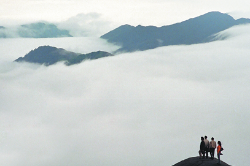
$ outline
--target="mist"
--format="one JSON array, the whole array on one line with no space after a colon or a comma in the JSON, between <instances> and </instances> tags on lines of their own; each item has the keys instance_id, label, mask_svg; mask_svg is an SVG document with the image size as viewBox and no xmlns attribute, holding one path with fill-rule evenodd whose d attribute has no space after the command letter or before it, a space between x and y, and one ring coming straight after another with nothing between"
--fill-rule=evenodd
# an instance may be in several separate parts
<instances>
[{"instance_id":1,"label":"mist","mask_svg":"<svg viewBox=\"0 0 250 166\"><path fill-rule=\"evenodd\" d=\"M150 50L131 53L126 53L91 61L85 61L79 65L65 66L62 62L48 67L24 63L19 64L12 61L40 45L50 45L81 53L98 50L112 51L118 48L100 39L94 38L29 39L2 39L0 43L0 83L1 87L0 94L0 129L1 133L0 140L0 166L43 166L47 165L60 166L78 166L87 165L92 166L101 165L105 166L128 165L136 166L171 165L189 157L198 156L200 137L206 135L210 138L214 137L216 141L221 141L224 149L221 159L231 165L247 166L250 160L247 156L249 149L248 138L250 134L249 109L250 90L249 85L250 60L249 39L249 25L234 27L217 35L227 39L204 44L161 47Z\"/></svg>"},{"instance_id":2,"label":"mist","mask_svg":"<svg viewBox=\"0 0 250 166\"><path fill-rule=\"evenodd\" d=\"M104 34L116 28L121 25L116 25L116 23L110 21L105 18L102 14L98 13L90 13L84 14L86 13L80 13L82 14L77 14L77 15L70 18L65 21L58 22L58 26L59 28L69 30L69 31L72 36L79 37L85 37L90 36L99 37Z\"/></svg>"},{"instance_id":3,"label":"mist","mask_svg":"<svg viewBox=\"0 0 250 166\"><path fill-rule=\"evenodd\" d=\"M41 35L44 38L48 38L52 36L48 36L42 34L49 30L50 27L45 26L48 25L52 25L56 26L59 30L67 30L71 36L76 37L99 37L104 34L120 26L119 24L112 22L99 13L91 12L93 13L81 13L71 17L65 20L49 22L45 20L33 20L25 20L21 21L15 20L9 20L9 22L6 22L0 19L1 25L2 26L6 28L0 28L0 37L3 38L40 38ZM47 24L43 27L39 27L42 29L34 29L21 26L24 25L29 25L33 23L42 23ZM57 36L58 37L64 37L67 35L63 34L62 34ZM41 33L40 35L36 34L39 32L42 31Z\"/></svg>"}]
</instances>

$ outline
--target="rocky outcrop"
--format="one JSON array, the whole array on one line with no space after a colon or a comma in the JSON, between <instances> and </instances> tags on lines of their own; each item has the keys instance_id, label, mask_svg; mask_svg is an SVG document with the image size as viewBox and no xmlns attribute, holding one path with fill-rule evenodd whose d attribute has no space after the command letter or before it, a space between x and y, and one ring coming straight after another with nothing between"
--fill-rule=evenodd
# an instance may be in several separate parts
<instances>
[{"instance_id":1,"label":"rocky outcrop","mask_svg":"<svg viewBox=\"0 0 250 166\"><path fill-rule=\"evenodd\" d=\"M208 159L204 158L206 159L200 159L200 157L193 157L186 159L175 164L173 166L230 166L230 165L222 161L221 160L221 164L219 165L220 164L216 164L218 163L218 159L214 158L213 160L209 158Z\"/></svg>"}]
</instances>

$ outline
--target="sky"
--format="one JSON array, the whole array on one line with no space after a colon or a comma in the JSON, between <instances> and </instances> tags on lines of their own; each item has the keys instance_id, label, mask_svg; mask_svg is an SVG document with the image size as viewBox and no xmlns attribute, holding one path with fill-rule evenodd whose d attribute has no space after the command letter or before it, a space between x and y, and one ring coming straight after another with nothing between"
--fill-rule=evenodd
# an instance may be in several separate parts
<instances>
[{"instance_id":1,"label":"sky","mask_svg":"<svg viewBox=\"0 0 250 166\"><path fill-rule=\"evenodd\" d=\"M15 32L17 31L14 26L27 23L42 21L44 21L57 24L59 28L69 30L71 35L76 36L100 36L124 24L129 24L134 26L141 25L146 26L151 25L158 26L171 25L171 24L187 20L212 11L219 11L223 13L227 13L234 17L235 19L243 17L250 18L250 13L248 7L250 3L243 0L238 1L234 0L229 1L225 0L215 1L217 0L191 0L187 1L183 0L148 0L144 1L140 0L129 0L125 1L121 0L94 0L90 1L82 0L1 0L0 11L0 26L4 26L9 28L7 34L10 36L17 36Z\"/></svg>"},{"instance_id":2,"label":"sky","mask_svg":"<svg viewBox=\"0 0 250 166\"><path fill-rule=\"evenodd\" d=\"M211 11L219 11L225 13L230 13L236 17L250 17L250 14L248 6L250 6L250 2L243 0L203 0L188 0L190 1L182 0L139 0L94 0L90 1L84 0L1 0L0 13L0 21L7 24L28 21L44 20L54 22L57 21L64 21L81 13L85 14L94 13L99 13L103 20L114 23L116 25L126 24L137 25L139 24L144 25L154 25L158 26L167 25L185 20L189 18L198 16Z\"/></svg>"},{"instance_id":3,"label":"sky","mask_svg":"<svg viewBox=\"0 0 250 166\"><path fill-rule=\"evenodd\" d=\"M7 166L80 166L84 165L93 166L101 165L106 166L150 166L154 165L161 166L171 165L190 157L198 156L200 137L206 135L210 138L214 137L216 141L220 140L224 149L221 159L230 165L238 166L246 166L250 163L249 152L250 121L249 105L250 39L250 25L237 26L222 32L217 36L228 36L226 40L202 44L160 47L155 49L131 53L125 53L114 56L91 61L86 61L78 65L66 66L60 63L48 67L24 63L12 63L15 59L42 45L50 45L81 53L87 53L100 50L111 52L119 48L97 37L94 33L101 34L100 26L107 30L118 25L128 23L132 25L142 24L160 26L177 22L211 11L230 13L235 17L249 17L248 1L205 1L191 0L187 2L183 0L148 0L144 1L136 0L121 1L117 0L98 1L62 0L49 1L45 0L1 0L0 11L0 19L3 25L9 25L40 20L59 22L62 27L72 25L72 32L80 33L78 25L94 30L88 32L88 37L57 38L41 39L18 38L0 39L0 166Z\"/></svg>"}]
</instances>

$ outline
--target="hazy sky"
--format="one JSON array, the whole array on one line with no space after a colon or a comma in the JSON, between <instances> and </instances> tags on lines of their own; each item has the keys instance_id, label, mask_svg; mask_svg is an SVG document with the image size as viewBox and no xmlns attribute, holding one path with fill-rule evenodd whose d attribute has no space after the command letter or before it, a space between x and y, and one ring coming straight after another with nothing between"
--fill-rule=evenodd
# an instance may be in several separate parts
<instances>
[{"instance_id":1,"label":"hazy sky","mask_svg":"<svg viewBox=\"0 0 250 166\"><path fill-rule=\"evenodd\" d=\"M191 17L195 17L210 11L219 11L225 13L230 13L237 17L239 16L250 17L250 14L248 6L250 6L250 2L245 0L187 0L125 0L83 0L1 0L0 11L0 20L3 22L10 22L10 19L25 21L41 20L39 19L50 21L62 21L81 13L87 14L88 13L99 13L102 17L108 21L114 22L118 24L129 24L136 25L140 24L145 25L165 25L174 23L185 20Z\"/></svg>"}]
</instances>

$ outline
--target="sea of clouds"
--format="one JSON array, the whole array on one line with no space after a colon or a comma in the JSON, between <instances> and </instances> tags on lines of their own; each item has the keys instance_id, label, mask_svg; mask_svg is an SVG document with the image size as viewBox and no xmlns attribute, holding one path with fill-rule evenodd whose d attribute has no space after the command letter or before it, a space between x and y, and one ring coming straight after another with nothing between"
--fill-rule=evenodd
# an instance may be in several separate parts
<instances>
[{"instance_id":1,"label":"sea of clouds","mask_svg":"<svg viewBox=\"0 0 250 166\"><path fill-rule=\"evenodd\" d=\"M111 52L119 48L98 38L92 37L82 37L47 39L0 39L0 46L0 166L80 166L84 165L93 166L129 166L161 166L172 165L184 159L198 155L200 137L206 135L210 138L214 137L216 141L220 140L225 150L221 159L231 165L249 166L250 160L248 156L249 152L250 114L250 76L250 29L249 25L234 27L217 35L228 39L204 44L161 47L152 50L130 53L125 53L114 56L91 61L86 61L78 65L66 66L62 63L47 67L33 64L23 63L19 64L12 61L41 45L50 45L81 53L101 50Z\"/></svg>"}]
</instances>

